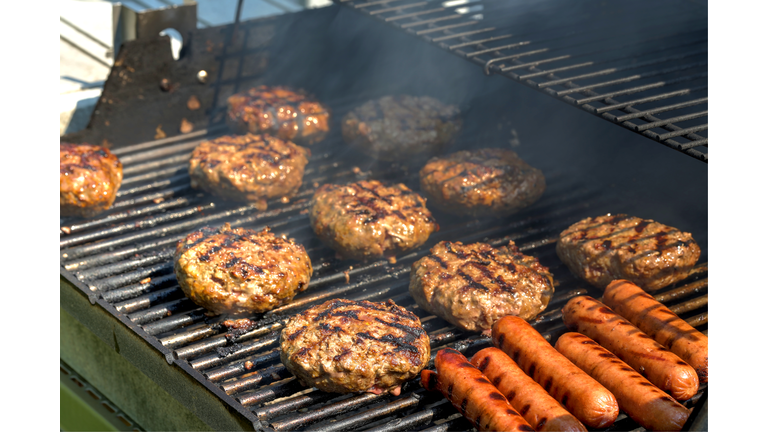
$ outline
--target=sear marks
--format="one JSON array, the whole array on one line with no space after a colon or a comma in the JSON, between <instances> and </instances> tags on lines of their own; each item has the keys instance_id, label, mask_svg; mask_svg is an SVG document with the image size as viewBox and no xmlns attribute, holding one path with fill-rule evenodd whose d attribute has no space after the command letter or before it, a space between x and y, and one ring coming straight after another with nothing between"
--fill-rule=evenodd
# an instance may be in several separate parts
<instances>
[{"instance_id":1,"label":"sear marks","mask_svg":"<svg viewBox=\"0 0 768 432\"><path fill-rule=\"evenodd\" d=\"M641 219L623 214L587 218L574 224L561 233L556 248L557 254L575 275L600 288L604 288L614 279L626 279L648 291L653 291L681 280L688 276L700 256L700 248L690 234L654 221Z\"/></svg>"},{"instance_id":2,"label":"sear marks","mask_svg":"<svg viewBox=\"0 0 768 432\"><path fill-rule=\"evenodd\" d=\"M328 108L301 90L296 90L280 86L272 87L260 86L229 97L227 123L236 133L269 133L282 139L289 140L300 145L310 145L320 141L325 137L329 129L330 117Z\"/></svg>"},{"instance_id":3,"label":"sear marks","mask_svg":"<svg viewBox=\"0 0 768 432\"><path fill-rule=\"evenodd\" d=\"M82 144L60 143L60 217L73 216L89 217L94 216L108 209L113 203L122 181L123 174L121 161L107 149L96 145Z\"/></svg>"},{"instance_id":4,"label":"sear marks","mask_svg":"<svg viewBox=\"0 0 768 432\"><path fill-rule=\"evenodd\" d=\"M434 246L429 254L412 265L409 290L419 306L439 316L460 328L470 331L479 331L490 329L497 320L507 315L513 315L529 321L546 308L554 292L553 275L536 258L522 254L513 243L497 249L485 243L477 243L465 245L460 242L449 242L443 241Z\"/></svg>"},{"instance_id":5,"label":"sear marks","mask_svg":"<svg viewBox=\"0 0 768 432\"><path fill-rule=\"evenodd\" d=\"M287 141L268 135L254 135L249 133L241 136L225 136L201 143L193 152L190 159L189 172L192 187L229 199L238 201L257 202L270 198L293 196L301 186L305 166L308 162L309 150Z\"/></svg>"},{"instance_id":6,"label":"sear marks","mask_svg":"<svg viewBox=\"0 0 768 432\"><path fill-rule=\"evenodd\" d=\"M311 308L289 320L282 332L280 341L281 359L286 368L297 377L302 384L325 391L339 393L366 392L399 394L401 383L416 376L428 363L430 356L429 337L422 327L418 317L390 300L385 303L336 299Z\"/></svg>"},{"instance_id":7,"label":"sear marks","mask_svg":"<svg viewBox=\"0 0 768 432\"><path fill-rule=\"evenodd\" d=\"M440 228L425 205L425 199L402 184L387 185L375 180L364 180L346 185L324 185L317 190L312 201L309 214L311 224L317 236L329 246L347 258L363 260L394 256L398 253L418 247L426 241L431 233Z\"/></svg>"},{"instance_id":8,"label":"sear marks","mask_svg":"<svg viewBox=\"0 0 768 432\"><path fill-rule=\"evenodd\" d=\"M446 105L431 97L397 96L386 96L377 100L368 101L347 114L342 121L342 135L345 141L352 146L377 159L385 161L403 161L418 157L426 157L437 152L451 142L462 126L458 108L452 105Z\"/></svg>"},{"instance_id":9,"label":"sear marks","mask_svg":"<svg viewBox=\"0 0 768 432\"><path fill-rule=\"evenodd\" d=\"M512 214L536 202L544 193L546 186L544 175L539 169L530 166L513 151L495 148L487 148L471 151L461 151L445 156L431 159L420 171L421 188L432 205L439 209L453 214L473 216L473 217L490 215L501 217Z\"/></svg>"},{"instance_id":10,"label":"sear marks","mask_svg":"<svg viewBox=\"0 0 768 432\"><path fill-rule=\"evenodd\" d=\"M292 300L295 294L306 289L312 274L311 262L302 245L275 236L267 228L260 232L244 228L232 228L227 223L221 229L206 227L191 233L178 243L175 254L175 274L180 286L187 297L197 304L217 314L227 313L235 315L265 312Z\"/></svg>"}]
</instances>

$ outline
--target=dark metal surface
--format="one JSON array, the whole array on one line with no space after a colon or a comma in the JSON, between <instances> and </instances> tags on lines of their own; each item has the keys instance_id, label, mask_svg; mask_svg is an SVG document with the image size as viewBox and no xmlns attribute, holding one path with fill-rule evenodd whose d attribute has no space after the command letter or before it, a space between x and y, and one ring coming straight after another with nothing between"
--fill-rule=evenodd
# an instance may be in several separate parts
<instances>
[{"instance_id":1,"label":"dark metal surface","mask_svg":"<svg viewBox=\"0 0 768 432\"><path fill-rule=\"evenodd\" d=\"M426 40L482 66L485 74L500 74L702 161L708 162L707 113L707 2L687 1L658 1L635 3L591 1L579 2L560 0L508 2L501 0L435 1L411 0L337 0L335 1ZM659 118L659 113L668 113L673 117Z\"/></svg>"},{"instance_id":2,"label":"dark metal surface","mask_svg":"<svg viewBox=\"0 0 768 432\"><path fill-rule=\"evenodd\" d=\"M328 430L466 430L472 427L438 394L424 392L416 379L408 383L401 395L335 395L301 387L280 364L276 339L287 318L311 306L336 297L379 301L390 299L419 315L430 338L433 352L448 345L469 355L491 343L487 337L460 332L443 320L419 309L407 291L410 266L438 241L485 241L498 246L511 240L552 270L558 283L554 300L534 325L551 341L564 331L558 309L572 296L598 292L574 278L553 252L559 231L582 218L616 211L655 219L693 233L707 260L706 167L680 155L642 151L642 139L591 117L569 119L570 109L537 95L528 99L525 88L479 75L473 65L423 43L409 44L410 38L374 21L371 26L343 8L336 7L237 24L194 32L187 56L174 63L165 39L130 42L120 53L125 63L115 65L89 129L69 140L111 143L124 167L124 181L112 210L93 219L61 219L61 274L96 307L105 310L165 357L169 367L178 367L259 430L317 429ZM522 157L545 173L548 189L538 203L506 219L462 219L436 212L441 228L425 245L390 262L386 260L365 263L340 260L313 235L306 214L309 200L318 185L370 178L403 182L416 191L421 160L403 164L377 162L346 147L339 134L340 121L345 113L369 99L393 93L429 94L462 107L466 124L456 144L446 151L482 146L512 146ZM332 130L326 140L313 146L302 189L287 204L275 199L264 212L249 204L228 202L191 189L187 172L188 155L200 142L228 132L221 124L222 109L228 94L261 83L294 85L311 91L330 106L333 117ZM178 239L204 225L220 226L224 223L257 229L266 226L305 245L315 270L308 289L288 304L253 319L254 326L244 334L231 333L221 324L225 317L211 316L183 296L173 274L172 252ZM706 264L691 279L661 292L660 299L706 332L707 325ZM202 102L193 132L154 139L158 123L163 130L181 118L192 118L186 104L191 94ZM269 68L250 69L239 62L255 52L270 57ZM171 93L159 88L160 77L183 83ZM631 430L638 426L624 415L611 430ZM212 78L204 85L196 79L202 61ZM225 50L222 44L234 34L236 43ZM557 119L542 121L542 112ZM621 152L612 143L622 141Z\"/></svg>"}]
</instances>

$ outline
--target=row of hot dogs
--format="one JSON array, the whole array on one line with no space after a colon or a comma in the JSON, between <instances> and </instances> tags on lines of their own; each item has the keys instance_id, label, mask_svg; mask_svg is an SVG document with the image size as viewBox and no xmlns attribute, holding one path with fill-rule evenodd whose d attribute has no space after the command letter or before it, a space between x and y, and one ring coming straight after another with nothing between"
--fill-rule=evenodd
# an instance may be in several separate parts
<instances>
[{"instance_id":1,"label":"row of hot dogs","mask_svg":"<svg viewBox=\"0 0 768 432\"><path fill-rule=\"evenodd\" d=\"M469 360L456 350L445 349L438 352L435 359L436 371L424 370L421 376L422 385L429 390L439 390L480 431L510 431L525 430L548 431L586 431L585 427L604 428L615 423L620 409L647 430L681 430L691 411L677 401L686 401L698 393L699 385L708 381L708 341L706 336L696 330L636 285L623 280L616 280L607 287L602 302L588 296L574 297L563 308L563 319L570 332L559 337L554 347L526 321L514 316L505 317L495 323L492 330L493 347L479 351Z\"/></svg>"}]
</instances>

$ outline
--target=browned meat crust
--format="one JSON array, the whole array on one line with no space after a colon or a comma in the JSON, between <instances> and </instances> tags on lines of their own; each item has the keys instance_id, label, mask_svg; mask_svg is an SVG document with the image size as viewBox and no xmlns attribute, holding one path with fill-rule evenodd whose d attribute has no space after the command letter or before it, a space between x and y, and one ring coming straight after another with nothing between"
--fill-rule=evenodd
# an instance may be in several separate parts
<instances>
[{"instance_id":1,"label":"browned meat crust","mask_svg":"<svg viewBox=\"0 0 768 432\"><path fill-rule=\"evenodd\" d=\"M329 129L330 115L328 108L301 90L297 90L281 86L270 87L262 85L256 88L252 88L245 92L236 94L228 98L228 109L227 123L236 133L268 133L300 145L310 145L320 141L325 137Z\"/></svg>"},{"instance_id":2,"label":"browned meat crust","mask_svg":"<svg viewBox=\"0 0 768 432\"><path fill-rule=\"evenodd\" d=\"M431 206L453 214L474 216L491 215L500 217L506 216L532 204L540 198L546 187L544 175L539 169L532 167L525 162L513 151L495 148L488 148L471 151L460 151L444 157L433 158L420 170L421 189L427 197Z\"/></svg>"},{"instance_id":3,"label":"browned meat crust","mask_svg":"<svg viewBox=\"0 0 768 432\"><path fill-rule=\"evenodd\" d=\"M118 158L107 149L96 145L60 143L60 216L75 216L90 217L105 211L113 204L123 176L122 165Z\"/></svg>"},{"instance_id":4,"label":"browned meat crust","mask_svg":"<svg viewBox=\"0 0 768 432\"><path fill-rule=\"evenodd\" d=\"M260 232L244 228L231 228L227 224L219 229L205 227L190 234L178 243L175 254L175 273L179 284L186 296L198 305L218 314L228 313L233 315L265 312L290 301L297 293L306 289L312 273L310 260L302 245L276 236L266 229Z\"/></svg>"},{"instance_id":5,"label":"browned meat crust","mask_svg":"<svg viewBox=\"0 0 768 432\"><path fill-rule=\"evenodd\" d=\"M399 395L401 383L416 376L430 361L430 341L417 316L396 304L391 300L385 303L336 299L311 308L289 320L280 337L281 359L286 368L297 377L302 384L329 392L343 393L358 392L388 392Z\"/></svg>"},{"instance_id":6,"label":"browned meat crust","mask_svg":"<svg viewBox=\"0 0 768 432\"><path fill-rule=\"evenodd\" d=\"M192 187L201 189L224 198L239 201L258 202L268 198L291 196L300 188L309 150L290 142L268 135L255 135L250 134L235 136L225 136L201 143L193 152L190 159L189 172Z\"/></svg>"},{"instance_id":7,"label":"browned meat crust","mask_svg":"<svg viewBox=\"0 0 768 432\"><path fill-rule=\"evenodd\" d=\"M373 157L385 161L407 160L415 156L427 157L435 153L452 141L462 125L457 106L446 105L431 97L395 96L386 96L380 99L369 101L346 115L342 122L342 135L346 142Z\"/></svg>"},{"instance_id":8,"label":"browned meat crust","mask_svg":"<svg viewBox=\"0 0 768 432\"><path fill-rule=\"evenodd\" d=\"M559 257L575 275L600 288L604 288L614 279L626 279L648 291L656 290L683 279L688 275L700 256L700 248L690 234L651 220L628 216L623 214L587 218L574 224L561 233L556 248Z\"/></svg>"},{"instance_id":9,"label":"browned meat crust","mask_svg":"<svg viewBox=\"0 0 768 432\"><path fill-rule=\"evenodd\" d=\"M480 331L490 329L497 320L511 314L528 321L545 310L554 292L553 275L536 258L522 254L513 242L497 249L485 243L466 244L443 241L434 246L429 254L412 265L409 291L420 307L444 319L459 328L470 331Z\"/></svg>"},{"instance_id":10,"label":"browned meat crust","mask_svg":"<svg viewBox=\"0 0 768 432\"><path fill-rule=\"evenodd\" d=\"M311 224L317 236L332 248L346 257L361 260L391 256L416 247L424 243L432 232L437 231L439 227L426 207L424 198L402 184L387 186L376 180L365 180L347 185L323 185L316 191L311 204L309 215Z\"/></svg>"}]
</instances>

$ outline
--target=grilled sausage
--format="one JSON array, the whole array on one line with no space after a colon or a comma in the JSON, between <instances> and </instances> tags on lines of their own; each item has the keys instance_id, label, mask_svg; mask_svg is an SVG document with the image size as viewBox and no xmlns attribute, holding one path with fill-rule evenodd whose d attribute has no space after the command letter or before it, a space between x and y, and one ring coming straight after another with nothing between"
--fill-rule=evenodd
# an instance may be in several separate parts
<instances>
[{"instance_id":1,"label":"grilled sausage","mask_svg":"<svg viewBox=\"0 0 768 432\"><path fill-rule=\"evenodd\" d=\"M659 389L617 357L591 339L578 333L566 333L558 339L555 348L566 357L610 390L617 398L620 408L631 418L646 429L666 431L680 431L691 412Z\"/></svg>"},{"instance_id":2,"label":"grilled sausage","mask_svg":"<svg viewBox=\"0 0 768 432\"><path fill-rule=\"evenodd\" d=\"M565 409L538 384L525 374L515 362L506 354L497 348L491 347L480 351L473 356L470 362L475 366L504 394L511 405L533 426L536 431L587 431L584 425Z\"/></svg>"},{"instance_id":3,"label":"grilled sausage","mask_svg":"<svg viewBox=\"0 0 768 432\"><path fill-rule=\"evenodd\" d=\"M625 318L649 336L671 351L679 356L696 370L700 383L706 383L708 379L708 340L707 336L698 331L638 286L626 280L615 280L609 284L604 293L603 303Z\"/></svg>"},{"instance_id":4,"label":"grilled sausage","mask_svg":"<svg viewBox=\"0 0 768 432\"><path fill-rule=\"evenodd\" d=\"M619 413L618 403L612 393L587 374L577 367L561 354L528 323L519 317L507 316L496 322L492 330L492 339L495 346L502 350L514 360L524 372L537 382L579 420L587 426L594 428L603 428L613 424Z\"/></svg>"},{"instance_id":5,"label":"grilled sausage","mask_svg":"<svg viewBox=\"0 0 768 432\"><path fill-rule=\"evenodd\" d=\"M695 370L676 355L662 346L629 322L614 312L602 303L589 296L581 296L570 299L563 309L563 321L570 330L577 331L591 338L631 366L652 383L668 393L677 400L688 400L698 392L699 383Z\"/></svg>"},{"instance_id":6,"label":"grilled sausage","mask_svg":"<svg viewBox=\"0 0 768 432\"><path fill-rule=\"evenodd\" d=\"M474 424L479 431L535 431L522 416L511 406L507 400L476 367L469 363L465 356L453 349L443 349L436 354L435 365L437 373L424 369L421 374L422 385L428 390L439 390L453 405L463 415Z\"/></svg>"}]
</instances>

